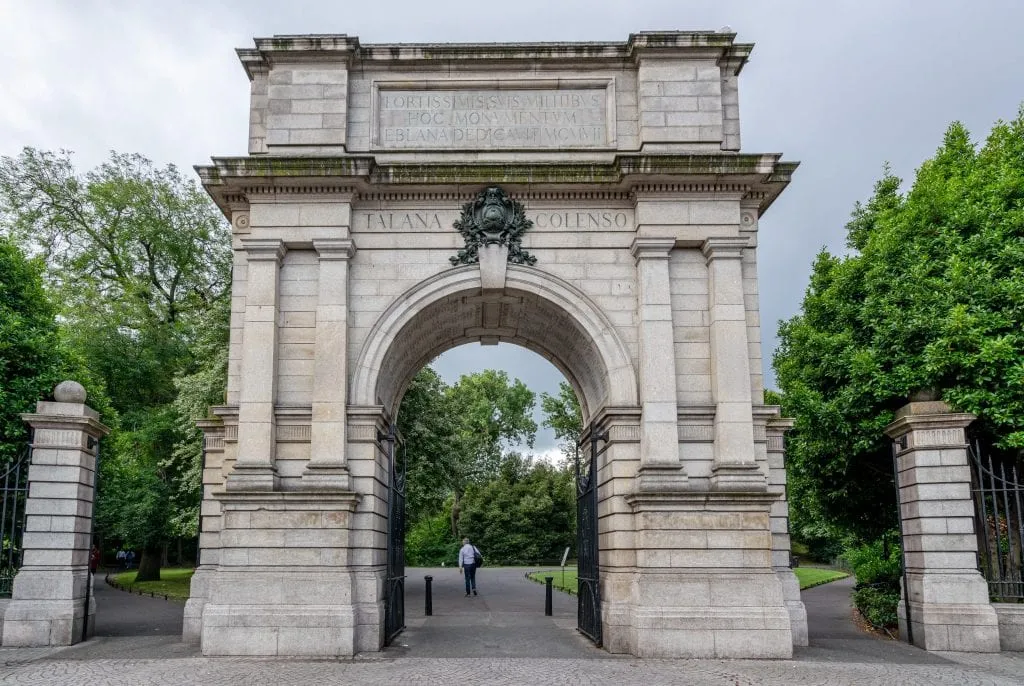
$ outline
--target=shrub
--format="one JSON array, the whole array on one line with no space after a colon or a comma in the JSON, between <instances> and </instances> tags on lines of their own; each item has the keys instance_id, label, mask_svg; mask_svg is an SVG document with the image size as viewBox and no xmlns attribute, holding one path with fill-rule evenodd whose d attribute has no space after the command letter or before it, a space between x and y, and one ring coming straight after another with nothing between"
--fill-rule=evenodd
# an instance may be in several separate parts
<instances>
[{"instance_id":1,"label":"shrub","mask_svg":"<svg viewBox=\"0 0 1024 686\"><path fill-rule=\"evenodd\" d=\"M428 567L446 565L457 566L457 554L461 543L452 536L448 512L442 512L435 515L421 519L406 534L406 564L415 567Z\"/></svg>"},{"instance_id":2,"label":"shrub","mask_svg":"<svg viewBox=\"0 0 1024 686\"><path fill-rule=\"evenodd\" d=\"M852 595L853 602L864 618L877 628L887 628L897 626L897 607L900 596L900 581L902 573L901 549L897 546L887 544L887 538L883 538L868 544L848 548L842 555L855 575L857 582Z\"/></svg>"}]
</instances>

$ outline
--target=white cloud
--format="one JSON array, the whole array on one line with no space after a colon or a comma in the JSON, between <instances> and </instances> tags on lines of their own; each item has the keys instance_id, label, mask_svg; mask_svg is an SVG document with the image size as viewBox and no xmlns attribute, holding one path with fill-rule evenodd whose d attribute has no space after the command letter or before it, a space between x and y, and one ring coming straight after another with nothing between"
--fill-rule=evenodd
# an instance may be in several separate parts
<instances>
[{"instance_id":1,"label":"white cloud","mask_svg":"<svg viewBox=\"0 0 1024 686\"><path fill-rule=\"evenodd\" d=\"M794 314L806 285L811 259L822 245L842 250L843 227L855 200L866 198L887 159L898 175L907 176L936 149L950 120L960 119L980 138L997 118L1013 118L1024 95L1024 43L1017 34L1024 23L1024 2L1000 0L972 4L895 2L888 0L828 2L804 0L776 3L717 0L637 0L599 3L592 0L520 0L499 10L467 0L364 2L347 1L259 0L102 2L98 0L0 0L0 42L4 47L4 69L0 76L0 154L15 154L25 145L76 150L82 167L94 166L113 148L188 167L216 155L245 153L248 85L232 49L250 46L252 36L279 33L348 33L368 42L575 40L623 40L630 31L661 29L714 29L730 24L742 40L758 44L740 84L744 150L752 152L781 152L802 163L793 182L760 224L760 274L764 356L768 367L777 320ZM538 376L533 362L509 373Z\"/></svg>"}]
</instances>

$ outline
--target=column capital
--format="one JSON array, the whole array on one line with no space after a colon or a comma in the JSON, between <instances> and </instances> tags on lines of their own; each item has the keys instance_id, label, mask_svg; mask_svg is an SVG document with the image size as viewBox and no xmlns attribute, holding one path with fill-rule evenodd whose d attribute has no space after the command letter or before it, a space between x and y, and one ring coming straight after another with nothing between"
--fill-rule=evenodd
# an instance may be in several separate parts
<instances>
[{"instance_id":1,"label":"column capital","mask_svg":"<svg viewBox=\"0 0 1024 686\"><path fill-rule=\"evenodd\" d=\"M241 242L249 261L273 261L280 263L287 251L285 244L281 239L266 239L242 238Z\"/></svg>"},{"instance_id":2,"label":"column capital","mask_svg":"<svg viewBox=\"0 0 1024 686\"><path fill-rule=\"evenodd\" d=\"M668 259L676 243L675 238L669 237L635 237L629 250L638 263L641 259Z\"/></svg>"},{"instance_id":3,"label":"column capital","mask_svg":"<svg viewBox=\"0 0 1024 686\"><path fill-rule=\"evenodd\" d=\"M356 247L354 243L351 239L344 238L342 239L313 239L313 247L317 252L320 261L331 260L347 260L352 258L356 251Z\"/></svg>"},{"instance_id":4,"label":"column capital","mask_svg":"<svg viewBox=\"0 0 1024 686\"><path fill-rule=\"evenodd\" d=\"M976 419L975 415L968 413L954 413L944 402L938 401L909 402L897 411L895 420L882 430L886 435L895 440L906 434L916 430L939 430L946 429L961 430L965 429Z\"/></svg>"},{"instance_id":5,"label":"column capital","mask_svg":"<svg viewBox=\"0 0 1024 686\"><path fill-rule=\"evenodd\" d=\"M748 237L713 237L705 239L701 247L701 249L708 263L718 259L742 259L742 250L749 247L750 242Z\"/></svg>"}]
</instances>

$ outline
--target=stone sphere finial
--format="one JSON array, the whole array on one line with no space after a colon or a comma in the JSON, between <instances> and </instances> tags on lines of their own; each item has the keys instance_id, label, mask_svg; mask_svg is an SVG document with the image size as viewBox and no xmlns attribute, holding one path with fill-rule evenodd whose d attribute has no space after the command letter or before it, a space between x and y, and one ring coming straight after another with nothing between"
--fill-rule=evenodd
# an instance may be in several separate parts
<instances>
[{"instance_id":1,"label":"stone sphere finial","mask_svg":"<svg viewBox=\"0 0 1024 686\"><path fill-rule=\"evenodd\" d=\"M71 380L67 380L58 384L54 390L54 397L57 402L74 403L85 403L87 395L85 388L79 383Z\"/></svg>"}]
</instances>

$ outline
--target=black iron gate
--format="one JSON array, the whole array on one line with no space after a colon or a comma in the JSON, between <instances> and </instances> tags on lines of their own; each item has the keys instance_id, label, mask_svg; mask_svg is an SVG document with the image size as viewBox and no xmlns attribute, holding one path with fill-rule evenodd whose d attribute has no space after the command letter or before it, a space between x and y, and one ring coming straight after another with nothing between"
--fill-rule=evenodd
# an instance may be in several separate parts
<instances>
[{"instance_id":1,"label":"black iron gate","mask_svg":"<svg viewBox=\"0 0 1024 686\"><path fill-rule=\"evenodd\" d=\"M598 433L595 427L591 427L589 438L589 455L585 464L581 464L579 445L576 450L575 471L577 490L577 547L578 569L578 630L600 647L602 642L601 605L599 577L598 514L597 464L599 456L607 449L608 432ZM597 445L601 442L606 444L599 450Z\"/></svg>"},{"instance_id":2,"label":"black iron gate","mask_svg":"<svg viewBox=\"0 0 1024 686\"><path fill-rule=\"evenodd\" d=\"M974 439L969 447L975 512L975 529L978 537L980 570L988 582L990 596L996 602L1024 603L1024 484L1021 479L1024 474L1024 465L1018 456L997 456L991 451L983 450L980 442Z\"/></svg>"},{"instance_id":3,"label":"black iron gate","mask_svg":"<svg viewBox=\"0 0 1024 686\"><path fill-rule=\"evenodd\" d=\"M4 472L0 478L0 533L0 598L11 598L14 577L21 565L23 552L22 542L26 516L26 503L28 496L28 475L31 458L31 442L24 445L12 463L2 468Z\"/></svg>"},{"instance_id":4,"label":"black iron gate","mask_svg":"<svg viewBox=\"0 0 1024 686\"><path fill-rule=\"evenodd\" d=\"M401 446L393 423L386 434L378 431L378 440L387 446L388 471L389 475L388 502L387 559L385 585L385 645L389 645L405 628L404 597L405 571L405 485L406 475L404 453L400 461L397 448Z\"/></svg>"}]
</instances>

